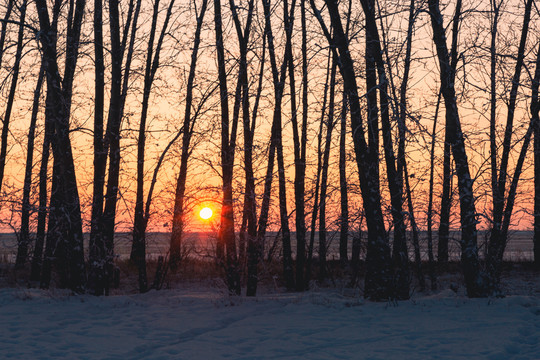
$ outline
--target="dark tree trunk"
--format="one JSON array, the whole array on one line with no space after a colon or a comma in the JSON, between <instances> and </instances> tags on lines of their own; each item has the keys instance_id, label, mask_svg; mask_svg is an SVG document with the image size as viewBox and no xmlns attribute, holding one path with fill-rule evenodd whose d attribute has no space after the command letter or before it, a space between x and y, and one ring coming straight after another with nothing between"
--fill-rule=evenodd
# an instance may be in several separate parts
<instances>
[{"instance_id":1,"label":"dark tree trunk","mask_svg":"<svg viewBox=\"0 0 540 360\"><path fill-rule=\"evenodd\" d=\"M88 286L95 295L102 295L106 287L107 278L106 274L107 268L107 252L101 227L101 222L103 213L104 193L104 185L107 156L104 147L103 139L104 125L104 72L105 74L103 47L103 5L101 0L94 0L94 35L95 75L94 125L93 143L94 145L94 161L93 198L92 203L91 226L89 246L89 267Z\"/></svg>"},{"instance_id":2,"label":"dark tree trunk","mask_svg":"<svg viewBox=\"0 0 540 360\"><path fill-rule=\"evenodd\" d=\"M398 134L399 138L398 145L398 154L397 165L398 177L404 180L409 213L409 218L412 230L413 238L413 244L415 259L417 276L421 290L425 289L425 281L422 269L422 261L420 252L419 235L419 231L416 220L412 198L412 193L408 171L408 167L406 157L406 132L407 128L406 124L407 110L407 91L411 61L412 43L413 32L416 15L415 0L411 0L409 8L409 15L406 45L406 50L404 62L404 72L402 82L400 87L399 104L395 104L398 111L397 122L398 120Z\"/></svg>"},{"instance_id":3,"label":"dark tree trunk","mask_svg":"<svg viewBox=\"0 0 540 360\"><path fill-rule=\"evenodd\" d=\"M258 221L256 248L252 254L256 259L252 258L247 261L258 261L261 256L261 250L263 246L268 221L270 201L276 150L277 119L281 114L281 107L284 79L286 67L286 61L281 68L282 72L281 81L279 72L277 66L274 50L274 46L270 14L270 5L269 0L263 0L263 6L265 21L264 36L268 43L268 48L271 65L272 76L273 80L275 101L272 124L270 142L268 152L268 163L264 183L264 187L260 213Z\"/></svg>"},{"instance_id":4,"label":"dark tree trunk","mask_svg":"<svg viewBox=\"0 0 540 360\"><path fill-rule=\"evenodd\" d=\"M220 91L221 117L221 141L222 185L223 197L221 215L221 224L218 243L221 248L225 250L226 263L225 264L227 282L230 294L240 294L240 280L234 228L233 200L232 187L234 160L234 155L236 144L237 123L230 123L229 116L227 80L227 75L225 67L225 59L223 37L222 25L221 4L220 0L214 0L216 45L218 65Z\"/></svg>"},{"instance_id":5,"label":"dark tree trunk","mask_svg":"<svg viewBox=\"0 0 540 360\"><path fill-rule=\"evenodd\" d=\"M340 134L339 157L339 167L340 189L340 207L341 211L340 216L340 242L339 246L340 262L344 268L348 263L348 243L349 223L348 194L346 170L346 151L345 147L346 143L347 107L347 98L345 92L343 92L342 107L340 123Z\"/></svg>"},{"instance_id":6,"label":"dark tree trunk","mask_svg":"<svg viewBox=\"0 0 540 360\"><path fill-rule=\"evenodd\" d=\"M346 170L346 137L347 115L348 101L345 90L342 94L342 104L340 126L339 159L340 197L340 235L339 246L340 262L342 267L345 268L348 263L348 243L349 221L348 198L348 194ZM348 39L351 18L352 6L352 0L349 0L348 5L347 22L346 24L345 35Z\"/></svg>"},{"instance_id":7,"label":"dark tree trunk","mask_svg":"<svg viewBox=\"0 0 540 360\"><path fill-rule=\"evenodd\" d=\"M172 224L172 230L170 244L170 256L169 265L174 272L180 264L181 256L182 239L184 226L184 200L188 170L188 161L191 153L190 146L195 121L191 119L191 113L193 98L193 89L198 52L200 44L201 31L204 17L207 7L208 0L203 0L200 11L196 19L196 27L195 36L192 53L186 93L186 102L182 134L182 149L180 163L180 169L177 181L175 196L174 210Z\"/></svg>"},{"instance_id":8,"label":"dark tree trunk","mask_svg":"<svg viewBox=\"0 0 540 360\"><path fill-rule=\"evenodd\" d=\"M436 47L440 67L441 91L445 101L446 113L446 129L449 134L452 151L455 161L460 199L461 221L461 245L462 253L461 257L468 297L483 297L489 294L485 282L485 274L480 270L478 258L476 220L476 214L472 184L460 121L457 105L454 84L454 71L451 66L447 47L442 15L440 13L438 0L429 0L429 8L433 32L433 37Z\"/></svg>"},{"instance_id":9,"label":"dark tree trunk","mask_svg":"<svg viewBox=\"0 0 540 360\"><path fill-rule=\"evenodd\" d=\"M327 233L326 224L326 204L328 183L327 183L329 163L333 129L335 125L334 113L335 101L336 73L337 64L334 56L333 58L331 69L329 95L328 116L326 124L326 129L325 146L323 156L321 180L320 208L319 217L319 281L324 281L327 275L326 255L328 246L326 238Z\"/></svg>"},{"instance_id":10,"label":"dark tree trunk","mask_svg":"<svg viewBox=\"0 0 540 360\"><path fill-rule=\"evenodd\" d=\"M496 198L499 198L498 189L497 146L496 138L497 102L497 95L496 88L497 84L496 80L497 72L497 51L496 44L498 32L499 12L503 0L497 5L496 5L495 1L491 2L491 6L493 14L493 22L491 26L490 62L490 142L490 149L491 181L493 212L495 211Z\"/></svg>"},{"instance_id":11,"label":"dark tree trunk","mask_svg":"<svg viewBox=\"0 0 540 360\"><path fill-rule=\"evenodd\" d=\"M375 2L372 0L362 0L361 2L366 18L366 37L369 44L368 48L371 56L375 61L379 83L378 85L381 115L381 124L388 181L391 199L393 224L394 228L393 251L392 255L394 266L395 296L400 299L409 299L408 253L406 243L406 237L405 226L403 216L403 193L402 195L403 183L402 178L396 169L396 159L394 154L389 111L389 99L387 94L388 84L385 71L385 65L382 56L381 44L376 23L374 10ZM368 92L376 90L375 88L369 89L368 87Z\"/></svg>"},{"instance_id":12,"label":"dark tree trunk","mask_svg":"<svg viewBox=\"0 0 540 360\"><path fill-rule=\"evenodd\" d=\"M250 220L249 217L253 216L254 225L254 229L248 229L247 253L248 259L247 263L248 279L248 284L256 284L258 281L258 265L261 254L260 250L261 246L258 236L258 232L256 218L256 209L254 188L254 184L250 184L250 188L252 185L254 189L248 189L247 182L246 180L246 203L244 207L244 211L247 227ZM259 76L259 81L257 93L253 110L250 132L251 142L250 150L252 154L253 139L259 103L263 86L262 82L264 73L265 52L266 44L266 38L263 34L263 51ZM248 285L247 294L256 294L256 288ZM246 213L249 211L253 211L253 215ZM254 178L252 169L250 176ZM251 200L248 196L253 197Z\"/></svg>"},{"instance_id":13,"label":"dark tree trunk","mask_svg":"<svg viewBox=\"0 0 540 360\"><path fill-rule=\"evenodd\" d=\"M144 81L142 108L139 129L137 147L137 185L133 235L133 241L131 255L131 260L137 265L139 274L139 292L146 292L148 288L148 284L146 266L146 230L149 219L149 211L152 192L155 183L158 170L164 155L162 156L155 169L154 174L146 204L146 206L144 200L144 174L145 154L146 132L146 123L148 114L149 100L155 75L160 65L160 54L175 0L170 1L161 31L156 46L154 43L157 30L157 24L159 12L159 0L154 3L152 22L148 44ZM169 147L167 147L164 153L165 154Z\"/></svg>"},{"instance_id":14,"label":"dark tree trunk","mask_svg":"<svg viewBox=\"0 0 540 360\"><path fill-rule=\"evenodd\" d=\"M314 197L314 201L312 210L311 227L306 266L305 281L305 288L308 289L311 278L311 272L313 257L314 244L318 214L320 207L319 199L322 168L323 165L322 160L323 156L322 143L324 124L324 118L326 114L330 72L332 54L330 50L328 57L326 72L325 87L324 86L323 102L321 112L321 117L319 123L319 129L317 139L317 167L315 183Z\"/></svg>"},{"instance_id":15,"label":"dark tree trunk","mask_svg":"<svg viewBox=\"0 0 540 360\"><path fill-rule=\"evenodd\" d=\"M353 287L357 286L358 277L360 265L360 256L362 245L362 238L363 232L362 228L363 224L363 214L360 217L358 234L353 236L351 254L351 276L349 284L349 287Z\"/></svg>"},{"instance_id":16,"label":"dark tree trunk","mask_svg":"<svg viewBox=\"0 0 540 360\"><path fill-rule=\"evenodd\" d=\"M263 239L267 225L273 167L274 156L277 156L278 167L279 197L279 203L282 235L283 241L283 256L284 274L286 285L288 289L294 289L294 273L292 265L292 255L290 239L290 232L288 224L288 215L286 205L286 200L285 179L283 158L281 109L286 72L289 58L290 45L286 44L286 49L282 65L279 72L277 66L274 43L270 19L271 6L269 0L263 0L263 4L265 19L265 32L268 42L268 47L272 71L272 76L274 84L274 95L275 99L270 150L268 165L265 181L265 187L259 220L258 237L259 243ZM292 22L294 15L295 1L292 2L291 9L291 14L288 13L288 3L284 2L284 21L286 33L286 42L291 42Z\"/></svg>"},{"instance_id":17,"label":"dark tree trunk","mask_svg":"<svg viewBox=\"0 0 540 360\"><path fill-rule=\"evenodd\" d=\"M303 291L305 288L304 279L306 256L306 232L305 209L305 183L306 161L307 128L309 107L308 94L308 72L307 49L307 33L305 0L300 1L301 10L302 48L302 123L300 139L300 149L295 145L295 194L296 216L296 237L297 243L296 266L296 291ZM297 128L296 124L293 124L294 128ZM293 115L296 120L295 112Z\"/></svg>"},{"instance_id":18,"label":"dark tree trunk","mask_svg":"<svg viewBox=\"0 0 540 360\"><path fill-rule=\"evenodd\" d=\"M66 285L76 292L83 292L86 284L86 272L84 258L81 212L71 144L69 136L69 124L72 90L74 74L78 57L80 33L85 4L85 0L78 0L70 4L66 36L65 67L63 79L60 78L57 60L56 39L56 30L51 25L45 0L35 0L39 21L41 33L40 41L42 45L43 59L46 65L47 83L47 90L50 97L48 116L54 124L55 132L52 142L54 161L57 167L57 194L59 211L63 214L57 220L65 230L57 241L64 249L63 257L58 261L66 263L65 270L61 275L67 279ZM53 13L53 17L58 15Z\"/></svg>"},{"instance_id":19,"label":"dark tree trunk","mask_svg":"<svg viewBox=\"0 0 540 360\"><path fill-rule=\"evenodd\" d=\"M510 152L513 146L511 140L514 130L513 126L521 71L524 63L525 51L533 1L528 0L525 7L525 11L517 59L510 92L510 97L508 105L508 112L506 125L503 142L503 147L500 166L497 179L492 174L492 181L497 180L497 185L493 190L493 224L488 245L487 258L486 260L491 282L495 292L498 289L501 267L502 258L506 244L507 236L506 222L509 222L512 211L515 194L511 194L511 188L505 197L507 185L508 169L510 156ZM520 174L516 165L512 183L519 180ZM525 141L522 148L529 144Z\"/></svg>"},{"instance_id":20,"label":"dark tree trunk","mask_svg":"<svg viewBox=\"0 0 540 360\"><path fill-rule=\"evenodd\" d=\"M448 262L448 255L449 232L450 214L452 198L451 183L452 172L451 165L451 152L449 136L450 137L448 127L445 131L444 147L443 152L443 177L441 201L440 216L440 221L439 223L437 257L439 263L444 263Z\"/></svg>"},{"instance_id":21,"label":"dark tree trunk","mask_svg":"<svg viewBox=\"0 0 540 360\"><path fill-rule=\"evenodd\" d=\"M248 70L247 55L254 5L254 1L250 0L246 22L243 30L234 0L229 0L230 6L232 12L240 48L240 56L238 80L235 97L233 116L233 123L239 123L240 107L242 108L242 118L244 133L244 160L245 180L244 217L246 221L248 249L251 255L248 270L247 289L246 296L256 296L258 278L257 271L258 256L255 262L257 227L255 193L255 181L253 167L253 145L254 127L251 123L250 112L249 93Z\"/></svg>"},{"instance_id":22,"label":"dark tree trunk","mask_svg":"<svg viewBox=\"0 0 540 360\"><path fill-rule=\"evenodd\" d=\"M538 120L540 107L539 103L540 101L538 90L540 81L540 66L539 62L540 54L540 49L538 50L537 59L536 70L532 88L533 90L533 95L531 103L531 115L536 118L533 123L534 137L534 213L534 232L533 243L534 262L537 268L540 268L540 121Z\"/></svg>"},{"instance_id":23,"label":"dark tree trunk","mask_svg":"<svg viewBox=\"0 0 540 360\"><path fill-rule=\"evenodd\" d=\"M51 142L51 138L54 134L54 124L47 120L47 116L46 115L44 138L42 148L41 161L39 175L39 197L38 220L36 236L36 240L34 248L30 279L33 281L39 281L41 277L43 258L43 248L45 243L47 215L47 184L48 166L50 154ZM46 103L50 97L47 94ZM43 67L43 76L45 70ZM46 286L48 288L48 282Z\"/></svg>"},{"instance_id":24,"label":"dark tree trunk","mask_svg":"<svg viewBox=\"0 0 540 360\"><path fill-rule=\"evenodd\" d=\"M8 97L8 102L6 107L6 111L4 117L8 116L7 119L3 118L2 121L3 124L2 129L0 151L0 192L2 188L5 165L5 161L7 146L7 136L9 132L9 118L11 114L11 110L13 99L11 100L11 104ZM3 20L1 25L0 40L0 67L2 64L2 60L4 52L4 48L7 30L8 21L10 18L13 7L13 0L9 0L6 7L6 12ZM12 79L12 87L17 84ZM22 46L22 42L18 42L17 46Z\"/></svg>"},{"instance_id":25,"label":"dark tree trunk","mask_svg":"<svg viewBox=\"0 0 540 360\"><path fill-rule=\"evenodd\" d=\"M51 280L53 266L57 261L57 256L60 255L62 249L62 245L59 240L61 240L64 234L62 234L61 223L59 220L59 213L58 209L61 203L61 199L59 199L60 192L58 182L58 164L55 165L53 160L53 168L51 192L50 206L47 229L47 236L41 272L40 285L41 288L49 288ZM52 127L55 124L51 124Z\"/></svg>"},{"instance_id":26,"label":"dark tree trunk","mask_svg":"<svg viewBox=\"0 0 540 360\"><path fill-rule=\"evenodd\" d=\"M540 78L540 48L536 60L536 68L534 77L532 81L531 112L531 118L529 126L525 135L509 190L503 215L502 222L498 239L490 239L487 261L487 265L492 286L494 292L498 292L499 288L503 257L507 242L510 223L517 192L518 185L532 135L539 122L538 116L539 110L539 102L538 93Z\"/></svg>"},{"instance_id":27,"label":"dark tree trunk","mask_svg":"<svg viewBox=\"0 0 540 360\"><path fill-rule=\"evenodd\" d=\"M450 135L447 127L445 133L443 156L443 185L441 202L440 219L438 238L438 259L439 263L444 263L448 262L449 251L448 247L449 237L450 215L452 203L452 174L451 151L451 133ZM453 18L451 53L451 67L453 72L452 81L454 81L458 58L457 53L458 40L461 12L462 1L458 0Z\"/></svg>"},{"instance_id":28,"label":"dark tree trunk","mask_svg":"<svg viewBox=\"0 0 540 360\"><path fill-rule=\"evenodd\" d=\"M112 274L114 251L114 240L116 216L116 207L118 198L120 165L120 129L128 87L128 82L130 75L131 63L134 50L137 25L142 0L138 0L136 4L130 1L122 40L120 35L119 0L109 0L111 52L111 85L107 125L104 137L104 152L108 154L109 164L107 174L107 182L105 196L105 203L101 223L102 234L107 253L106 257L105 274L106 278L105 285L105 293L107 293ZM132 27L124 69L122 74L122 64L130 27Z\"/></svg>"},{"instance_id":29,"label":"dark tree trunk","mask_svg":"<svg viewBox=\"0 0 540 360\"><path fill-rule=\"evenodd\" d=\"M433 248L433 236L432 232L433 214L433 203L434 181L434 168L436 136L437 123L441 97L441 92L439 91L434 115L432 132L431 137L430 164L429 189L427 215L427 227L429 267L429 272L431 280L431 289L435 290L437 286L435 270Z\"/></svg>"},{"instance_id":30,"label":"dark tree trunk","mask_svg":"<svg viewBox=\"0 0 540 360\"><path fill-rule=\"evenodd\" d=\"M278 175L279 203L280 218L281 222L284 277L287 289L291 290L295 289L293 264L292 257L291 238L289 224L287 207L286 184L284 159L283 150L283 142L281 116L280 117L276 129L278 133L276 137L277 141L276 151L277 153ZM284 14L284 26L286 35L285 56L288 60L285 60L289 68L289 74L292 79L291 87L294 86L294 76L290 74L294 69L292 50L292 32L294 21L294 13L296 1L292 0L290 15L288 1L283 0ZM297 132L296 115L293 113L293 131ZM295 102L294 94L291 94ZM299 138L297 133L296 138Z\"/></svg>"},{"instance_id":31,"label":"dark tree trunk","mask_svg":"<svg viewBox=\"0 0 540 360\"><path fill-rule=\"evenodd\" d=\"M20 11L20 20L15 59L15 63L12 70L13 74L2 132L2 143L0 151L0 165L1 169L0 184L2 183L3 171L5 164L5 158L7 151L7 140L9 124L18 80L23 47L24 24L26 13L27 1L25 0L21 6ZM21 234L20 232L15 268L22 268L26 262L28 254L28 247L30 242L29 233L29 197L31 181L31 171L33 158L28 153L23 190L23 196L21 220ZM38 81L39 89L35 91L32 115L28 139L28 152L33 151L33 145L35 129L35 125L37 118L37 109L39 106L39 97L42 80L42 71L40 66L40 73ZM30 159L30 164L27 163Z\"/></svg>"},{"instance_id":32,"label":"dark tree trunk","mask_svg":"<svg viewBox=\"0 0 540 360\"><path fill-rule=\"evenodd\" d=\"M359 171L360 182L368 230L368 246L366 260L366 274L364 296L369 299L378 300L388 299L394 296L394 292L392 288L392 277L390 251L381 206L381 196L378 184L378 165L371 160L368 147L364 137L364 131L362 123L361 110L353 61L349 52L348 42L343 30L336 0L326 0L334 32L333 41L314 2L310 2L330 44L334 43L339 51L339 65L350 106L351 122L356 159Z\"/></svg>"}]
</instances>

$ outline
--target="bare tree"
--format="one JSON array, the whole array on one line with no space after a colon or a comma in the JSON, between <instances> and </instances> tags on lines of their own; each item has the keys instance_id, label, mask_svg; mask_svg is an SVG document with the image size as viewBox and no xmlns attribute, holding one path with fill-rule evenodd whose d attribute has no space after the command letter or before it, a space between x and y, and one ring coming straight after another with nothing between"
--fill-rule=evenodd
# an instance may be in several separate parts
<instances>
[{"instance_id":1,"label":"bare tree","mask_svg":"<svg viewBox=\"0 0 540 360\"><path fill-rule=\"evenodd\" d=\"M53 176L53 189L52 197L55 201L57 216L57 221L64 230L58 232L58 240L64 251L63 258L58 260L66 263L61 275L67 280L64 285L78 292L84 291L86 282L86 272L84 258L81 212L71 144L69 134L69 126L73 81L78 57L80 36L85 4L85 0L79 0L69 3L67 23L65 58L65 66L63 78L60 77L57 56L57 33L55 24L60 12L60 3L56 3L53 9L53 23L49 16L46 0L35 0L41 34L40 38L47 77L47 91L49 98L47 105L46 117L54 126L55 133L51 140L56 172ZM54 187L56 181L56 190Z\"/></svg>"},{"instance_id":2,"label":"bare tree","mask_svg":"<svg viewBox=\"0 0 540 360\"><path fill-rule=\"evenodd\" d=\"M334 118L335 98L337 63L335 56L333 56L330 78L329 92L328 116L326 122L326 131L324 152L323 153L320 191L319 220L319 281L323 281L327 275L327 267L326 260L327 244L326 237L327 233L326 222L326 208L328 181L328 174L329 162L332 139L332 133L337 120Z\"/></svg>"},{"instance_id":3,"label":"bare tree","mask_svg":"<svg viewBox=\"0 0 540 360\"><path fill-rule=\"evenodd\" d=\"M431 286L432 290L435 290L437 285L434 266L433 243L433 235L432 231L433 227L433 206L434 184L435 153L437 123L441 100L441 93L439 90L434 114L432 131L431 135L430 164L430 168L428 198L428 205L426 217L427 217L427 232L428 252L430 268L429 270L431 279Z\"/></svg>"},{"instance_id":4,"label":"bare tree","mask_svg":"<svg viewBox=\"0 0 540 360\"><path fill-rule=\"evenodd\" d=\"M197 58L201 40L201 33L204 17L207 8L208 0L203 0L198 14L196 14L196 28L187 85L186 93L184 119L182 130L182 145L179 174L177 179L171 237L170 244L170 259L169 263L172 270L175 271L181 260L181 250L184 225L184 200L186 188L186 183L188 171L188 162L191 151L190 145L194 129L195 121L191 113L193 105L193 90L196 73Z\"/></svg>"},{"instance_id":5,"label":"bare tree","mask_svg":"<svg viewBox=\"0 0 540 360\"><path fill-rule=\"evenodd\" d=\"M517 97L521 73L525 56L525 51L533 1L529 0L526 3L523 23L518 51L516 64L509 96L508 111L502 147L501 162L497 172L496 156L491 155L492 175L492 184L498 183L492 190L493 194L493 223L488 246L487 259L488 272L490 276L491 286L497 291L500 275L502 258L507 241L507 228L509 225L515 198L515 191L513 183L519 181L521 171L518 160L510 188L506 197L507 180L510 155L511 147L512 149L511 139L514 132L514 121ZM493 132L490 130L490 148L492 148L495 141ZM522 146L524 152L528 146L528 139L526 138ZM497 106L492 101L491 106ZM495 40L492 39L492 47ZM494 72L490 76L495 77ZM495 117L490 120L495 121ZM496 125L490 125L491 128ZM529 129L528 133L533 130ZM496 90L492 87L492 91Z\"/></svg>"},{"instance_id":6,"label":"bare tree","mask_svg":"<svg viewBox=\"0 0 540 360\"><path fill-rule=\"evenodd\" d=\"M390 298L394 296L390 256L390 250L385 229L381 205L381 196L378 184L378 163L374 162L372 152L365 140L361 114L361 110L354 66L349 50L349 45L342 26L336 0L327 0L326 3L334 32L332 37L322 17L319 10L313 0L311 0L311 6L321 26L330 45L335 45L338 58L338 64L344 81L344 85L349 101L353 137L356 159L358 167L368 231L368 247L366 261L366 274L364 296L374 300L381 300Z\"/></svg>"},{"instance_id":7,"label":"bare tree","mask_svg":"<svg viewBox=\"0 0 540 360\"><path fill-rule=\"evenodd\" d=\"M144 197L144 169L145 159L146 127L149 103L152 87L156 73L160 65L160 56L163 42L167 32L175 0L170 0L161 30L156 44L154 45L155 37L157 33L157 28L158 16L160 11L159 4L159 0L155 0L153 9L152 22L149 37L145 69L143 95L141 117L139 124L137 147L137 186L133 230L133 240L131 254L130 258L137 266L139 274L139 292L146 292L148 287L146 269L146 230L148 222L149 210L151 198L151 190L145 206ZM157 164L155 174L159 169L159 163Z\"/></svg>"},{"instance_id":8,"label":"bare tree","mask_svg":"<svg viewBox=\"0 0 540 360\"><path fill-rule=\"evenodd\" d=\"M449 130L445 127L445 133L443 155L443 180L441 200L440 219L438 237L438 263L444 263L448 262L449 251L448 246L449 238L450 216L452 201L452 177L451 146ZM461 13L462 0L457 0L453 18L451 53L451 67L455 78L455 72L456 72L458 57L457 49L458 45L458 38L461 19Z\"/></svg>"},{"instance_id":9,"label":"bare tree","mask_svg":"<svg viewBox=\"0 0 540 360\"><path fill-rule=\"evenodd\" d=\"M540 265L540 122L539 118L540 104L539 92L540 74L540 48L537 53L536 69L532 85L531 115L533 119L534 141L534 203L534 263L538 268Z\"/></svg>"},{"instance_id":10,"label":"bare tree","mask_svg":"<svg viewBox=\"0 0 540 360\"><path fill-rule=\"evenodd\" d=\"M476 221L476 214L472 184L472 179L470 175L468 162L456 99L454 84L453 80L455 72L452 68L446 42L446 37L438 0L428 0L433 33L433 39L435 43L440 67L441 91L445 102L446 114L446 130L449 135L449 140L456 165L456 169L460 199L461 217L461 257L468 297L480 297L487 296L489 292L486 286L485 275L480 268L478 258Z\"/></svg>"},{"instance_id":11,"label":"bare tree","mask_svg":"<svg viewBox=\"0 0 540 360\"><path fill-rule=\"evenodd\" d=\"M234 224L233 201L233 173L237 131L238 125L238 119L231 124L229 114L227 80L227 74L225 66L225 54L223 38L221 6L221 0L214 0L214 11L216 43L220 90L221 118L221 151L222 185L223 197L221 215L221 224L219 232L219 244L218 251L221 247L221 253L225 250L226 263L225 263L228 288L231 294L240 294L241 289L236 244Z\"/></svg>"},{"instance_id":12,"label":"bare tree","mask_svg":"<svg viewBox=\"0 0 540 360\"><path fill-rule=\"evenodd\" d=\"M104 148L103 136L104 128L104 92L105 82L104 78L105 74L103 43L103 5L102 0L94 0L94 21L93 25L94 33L95 77L95 90L94 131L93 137L94 149L94 169L92 209L91 230L89 248L89 267L88 286L95 295L101 295L106 287L106 275L107 251L100 227L103 213L104 187L105 170L107 155Z\"/></svg>"},{"instance_id":13,"label":"bare tree","mask_svg":"<svg viewBox=\"0 0 540 360\"><path fill-rule=\"evenodd\" d=\"M113 264L115 224L119 182L120 164L120 129L123 115L131 69L137 26L141 5L141 0L130 0L127 11L127 17L123 29L120 27L119 0L108 0L109 15L111 71L111 85L106 127L103 123L100 89L96 89L96 103L94 131L94 175L90 241L90 285L95 295L108 294ZM103 12L99 10L94 15L94 24L96 67L96 74L97 87L102 81L100 72L102 52L99 48L101 28L100 19ZM127 48L127 53L124 64L124 56ZM110 164L107 170L107 157ZM104 195L104 186L107 192Z\"/></svg>"},{"instance_id":14,"label":"bare tree","mask_svg":"<svg viewBox=\"0 0 540 360\"><path fill-rule=\"evenodd\" d=\"M2 120L3 124L2 128L1 143L0 147L2 150L0 150L0 190L2 189L2 185L3 181L5 164L6 150L2 149L7 149L7 136L9 132L9 118L11 114L11 107L8 99L8 103L4 117ZM0 65L2 65L3 56L4 52L5 42L7 31L8 22L10 18L13 8L13 0L9 0L6 7L6 12L3 19L1 24L0 35ZM7 115L7 121L5 120ZM12 99L11 103L14 101ZM4 141L4 137L6 138Z\"/></svg>"},{"instance_id":15,"label":"bare tree","mask_svg":"<svg viewBox=\"0 0 540 360\"><path fill-rule=\"evenodd\" d=\"M391 200L393 224L394 228L393 251L392 256L394 264L395 280L395 288L396 296L401 299L407 299L409 295L408 254L406 243L406 239L405 226L403 216L403 196L402 192L403 186L403 181L396 168L396 160L393 148L393 144L390 120L390 114L388 92L388 80L385 71L385 65L382 55L381 43L375 19L374 4L374 0L363 0L361 1L365 16L366 22L367 56L373 59L375 66L370 67L372 73L371 77L375 80L375 68L379 82L377 86L380 104L380 112L381 126L387 174ZM366 88L368 92L375 92L375 86Z\"/></svg>"},{"instance_id":16,"label":"bare tree","mask_svg":"<svg viewBox=\"0 0 540 360\"><path fill-rule=\"evenodd\" d=\"M327 105L331 63L332 55L332 51L329 51L326 68L326 76L323 94L323 103L322 103L317 140L317 162L316 175L314 187L314 198L312 210L310 238L309 237L308 254L306 263L305 284L306 289L309 288L309 282L311 279L311 270L313 259L313 254L317 220L320 208L320 200L319 202L322 169L323 165L323 151L322 147L323 141L324 120L326 113Z\"/></svg>"},{"instance_id":17,"label":"bare tree","mask_svg":"<svg viewBox=\"0 0 540 360\"><path fill-rule=\"evenodd\" d=\"M26 15L27 5L27 1L24 0L20 8L19 28L18 32L16 53L12 73L13 73L11 83L6 110L3 121L3 125L1 138L0 157L0 187L2 182L4 172L7 149L7 144L9 129L9 125L16 93L24 42L23 38L25 29L24 26ZM29 240L28 231L28 217L25 216L21 218L21 226L22 230L19 243L15 267L18 268L22 268L27 260ZM23 192L23 206L29 207L27 195L27 204L24 203L24 189ZM35 120L34 122L34 130L35 128Z\"/></svg>"},{"instance_id":18,"label":"bare tree","mask_svg":"<svg viewBox=\"0 0 540 360\"><path fill-rule=\"evenodd\" d=\"M250 111L248 71L248 62L247 57L251 31L251 27L254 10L254 1L250 0L248 6L245 24L243 29L234 0L229 0L239 44L240 52L239 70L238 79L235 96L233 115L235 124L239 121L240 106L242 109L242 119L244 134L244 154L245 188L243 219L247 228L247 240L249 257L248 266L247 296L255 296L257 287L258 277L257 273L258 253L256 244L257 230L255 189L255 179L253 167L253 149L254 127L256 116L255 111L252 118L250 115Z\"/></svg>"},{"instance_id":19,"label":"bare tree","mask_svg":"<svg viewBox=\"0 0 540 360\"><path fill-rule=\"evenodd\" d=\"M307 35L306 12L305 6L306 0L300 0L301 22L302 44L302 118L300 139L298 139L298 130L295 130L296 135L293 134L298 141L295 140L295 176L296 234L297 247L296 264L296 290L301 291L305 288L304 281L306 254L306 231L305 208L305 183L306 161L307 128L309 107L308 94L308 65L307 42ZM293 111L293 119L297 119L296 115ZM297 124L293 124L294 129L297 129Z\"/></svg>"}]
</instances>

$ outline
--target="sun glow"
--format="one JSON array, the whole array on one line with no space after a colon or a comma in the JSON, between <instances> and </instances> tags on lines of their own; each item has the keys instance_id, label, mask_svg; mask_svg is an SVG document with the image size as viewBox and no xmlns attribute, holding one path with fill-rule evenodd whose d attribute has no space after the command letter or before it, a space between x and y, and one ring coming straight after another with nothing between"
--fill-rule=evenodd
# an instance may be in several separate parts
<instances>
[{"instance_id":1,"label":"sun glow","mask_svg":"<svg viewBox=\"0 0 540 360\"><path fill-rule=\"evenodd\" d=\"M199 215L202 219L207 220L211 218L213 214L213 211L209 207L205 207L200 210Z\"/></svg>"}]
</instances>

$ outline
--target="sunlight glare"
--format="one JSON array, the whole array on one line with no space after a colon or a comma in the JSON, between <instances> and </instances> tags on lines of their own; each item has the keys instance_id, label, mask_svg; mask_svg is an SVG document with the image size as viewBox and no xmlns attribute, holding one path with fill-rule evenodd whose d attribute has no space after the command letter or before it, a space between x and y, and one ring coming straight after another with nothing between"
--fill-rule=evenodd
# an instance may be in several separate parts
<instances>
[{"instance_id":1,"label":"sunlight glare","mask_svg":"<svg viewBox=\"0 0 540 360\"><path fill-rule=\"evenodd\" d=\"M207 220L211 218L213 214L213 211L208 207L204 207L204 208L200 210L199 215L202 219Z\"/></svg>"}]
</instances>

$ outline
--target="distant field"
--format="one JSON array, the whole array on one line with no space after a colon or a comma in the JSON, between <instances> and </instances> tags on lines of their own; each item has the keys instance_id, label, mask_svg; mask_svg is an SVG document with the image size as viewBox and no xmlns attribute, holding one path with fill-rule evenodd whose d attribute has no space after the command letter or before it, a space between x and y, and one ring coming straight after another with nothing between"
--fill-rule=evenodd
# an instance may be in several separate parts
<instances>
[{"instance_id":1,"label":"distant field","mask_svg":"<svg viewBox=\"0 0 540 360\"><path fill-rule=\"evenodd\" d=\"M506 261L533 261L533 231L512 231L509 240L504 256ZM201 257L212 257L215 252L216 239L214 233L206 232L187 233L184 243L185 250L190 256ZM169 245L170 233L148 233L147 238L147 253L149 258L156 258L161 255L166 255ZM17 250L17 243L16 236L11 233L0 233L0 263L10 263L14 262ZM131 246L131 233L117 233L115 240L115 254L120 259L125 259L129 257ZM265 239L265 257L272 256L280 256L281 249L278 234L270 232ZM329 232L328 237L329 244L328 249L328 259L339 258L339 232ZM450 233L450 260L459 260L459 231ZM427 260L427 236L425 232L421 232L420 238L422 258ZM478 239L480 256L484 255L487 232L480 231ZM315 233L314 254L318 254L318 233ZM437 248L437 234L434 233L434 253L436 258ZM411 238L409 233L409 248L410 258L413 259ZM293 231L293 253L295 253L295 235ZM352 236L349 238L349 255L351 251ZM89 235L85 234L86 248ZM363 242L367 241L364 236Z\"/></svg>"}]
</instances>

